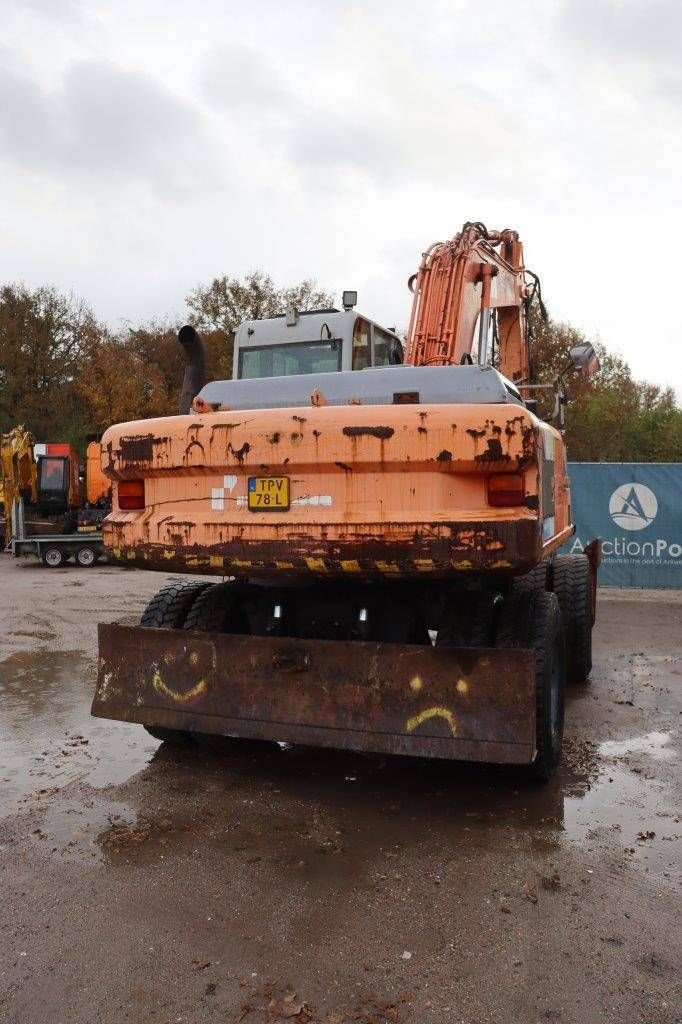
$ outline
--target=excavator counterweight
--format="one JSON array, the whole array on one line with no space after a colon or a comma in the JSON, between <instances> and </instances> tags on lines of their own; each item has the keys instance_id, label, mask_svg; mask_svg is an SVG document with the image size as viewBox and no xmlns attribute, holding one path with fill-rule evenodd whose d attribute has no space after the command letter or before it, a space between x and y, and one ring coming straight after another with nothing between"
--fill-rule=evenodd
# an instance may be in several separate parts
<instances>
[{"instance_id":1,"label":"excavator counterweight","mask_svg":"<svg viewBox=\"0 0 682 1024\"><path fill-rule=\"evenodd\" d=\"M190 326L179 332L187 360L179 415L116 425L102 439L102 467L113 488L113 508L103 530L110 557L122 564L181 574L151 601L140 622L99 626L100 666L93 714L141 723L163 740L202 732L422 756L529 764L537 775L547 777L560 759L565 676L584 679L589 674L597 552L570 560L555 553L573 532L565 451L560 431L536 417L526 390L533 382L528 312L538 281L525 270L518 234L468 222L452 241L430 247L411 283L414 299L405 355L401 339L349 306L243 323L235 337L234 380L204 383L202 342Z\"/></svg>"}]
</instances>

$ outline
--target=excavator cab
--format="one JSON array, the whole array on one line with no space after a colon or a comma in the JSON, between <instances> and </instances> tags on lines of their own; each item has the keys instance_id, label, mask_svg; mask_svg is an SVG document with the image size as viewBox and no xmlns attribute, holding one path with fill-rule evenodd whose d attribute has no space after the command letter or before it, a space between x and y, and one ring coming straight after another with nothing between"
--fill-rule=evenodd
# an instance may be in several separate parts
<instances>
[{"instance_id":1,"label":"excavator cab","mask_svg":"<svg viewBox=\"0 0 682 1024\"><path fill-rule=\"evenodd\" d=\"M277 317L243 323L235 334L233 378L239 380L316 374L394 365L402 362L403 354L402 340L394 331L386 329L352 309L328 309L301 313L295 310Z\"/></svg>"},{"instance_id":2,"label":"excavator cab","mask_svg":"<svg viewBox=\"0 0 682 1024\"><path fill-rule=\"evenodd\" d=\"M38 457L38 505L41 512L45 514L61 514L67 511L69 504L70 476L70 465L68 456L58 455L45 455Z\"/></svg>"}]
</instances>

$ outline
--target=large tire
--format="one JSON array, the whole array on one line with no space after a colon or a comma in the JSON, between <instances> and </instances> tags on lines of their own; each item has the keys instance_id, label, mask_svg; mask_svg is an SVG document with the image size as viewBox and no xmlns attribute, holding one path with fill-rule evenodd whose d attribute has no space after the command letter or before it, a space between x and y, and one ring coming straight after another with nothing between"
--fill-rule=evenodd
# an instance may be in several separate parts
<instances>
[{"instance_id":1,"label":"large tire","mask_svg":"<svg viewBox=\"0 0 682 1024\"><path fill-rule=\"evenodd\" d=\"M183 625L183 629L202 632L233 633L241 634L250 632L248 622L238 603L238 591L233 582L211 585L198 595L187 615Z\"/></svg>"},{"instance_id":2,"label":"large tire","mask_svg":"<svg viewBox=\"0 0 682 1024\"><path fill-rule=\"evenodd\" d=\"M465 593L451 597L446 604L436 638L436 646L457 647L491 647L494 643L495 602L492 594Z\"/></svg>"},{"instance_id":3,"label":"large tire","mask_svg":"<svg viewBox=\"0 0 682 1024\"><path fill-rule=\"evenodd\" d=\"M200 594L213 584L207 583L181 580L177 580L162 588L150 601L142 615L140 625L145 628L178 629L182 628L190 608ZM181 745L193 742L192 732L148 725L144 725L145 730L156 739L172 744Z\"/></svg>"},{"instance_id":4,"label":"large tire","mask_svg":"<svg viewBox=\"0 0 682 1024\"><path fill-rule=\"evenodd\" d=\"M495 646L499 648L529 648L535 651L536 717L536 756L530 767L530 776L545 781L549 778L561 759L563 736L566 665L565 642L561 612L556 595L545 591L530 591L523 593L512 592L505 599L497 624Z\"/></svg>"},{"instance_id":5,"label":"large tire","mask_svg":"<svg viewBox=\"0 0 682 1024\"><path fill-rule=\"evenodd\" d=\"M142 615L140 622L141 627L151 628L174 629L183 627L188 613L194 602L200 594L213 584L209 583L180 580L171 583L160 590L150 601Z\"/></svg>"},{"instance_id":6,"label":"large tire","mask_svg":"<svg viewBox=\"0 0 682 1024\"><path fill-rule=\"evenodd\" d=\"M592 636L593 616L592 585L589 561L585 555L559 555L555 557L552 568L552 590L556 594L562 614L566 638L567 658L567 678L569 682L582 683L588 679L592 666Z\"/></svg>"},{"instance_id":7,"label":"large tire","mask_svg":"<svg viewBox=\"0 0 682 1024\"><path fill-rule=\"evenodd\" d=\"M513 589L517 592L542 591L551 589L550 582L550 564L548 560L543 560L527 573L521 576L516 577L513 582Z\"/></svg>"}]
</instances>

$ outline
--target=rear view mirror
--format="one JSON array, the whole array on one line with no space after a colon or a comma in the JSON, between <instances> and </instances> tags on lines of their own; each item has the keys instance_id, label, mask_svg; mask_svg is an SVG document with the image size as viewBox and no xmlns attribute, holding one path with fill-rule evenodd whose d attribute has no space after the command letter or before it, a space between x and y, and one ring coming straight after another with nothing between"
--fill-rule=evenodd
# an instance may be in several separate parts
<instances>
[{"instance_id":1,"label":"rear view mirror","mask_svg":"<svg viewBox=\"0 0 682 1024\"><path fill-rule=\"evenodd\" d=\"M600 363L597 355L593 347L589 342L570 347L569 351L570 359L573 366L581 375L587 378L598 371L600 368Z\"/></svg>"}]
</instances>

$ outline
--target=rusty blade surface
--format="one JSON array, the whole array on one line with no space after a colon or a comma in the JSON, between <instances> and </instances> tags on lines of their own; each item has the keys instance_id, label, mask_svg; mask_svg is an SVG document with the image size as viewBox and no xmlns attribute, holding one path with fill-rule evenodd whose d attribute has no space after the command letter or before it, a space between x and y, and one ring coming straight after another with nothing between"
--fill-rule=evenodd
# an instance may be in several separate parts
<instances>
[{"instance_id":1,"label":"rusty blade surface","mask_svg":"<svg viewBox=\"0 0 682 1024\"><path fill-rule=\"evenodd\" d=\"M99 678L91 712L96 716L192 731L415 756L503 763L529 763L535 755L535 663L533 651L451 648L365 642L310 640L148 629L122 624L99 624Z\"/></svg>"}]
</instances>

